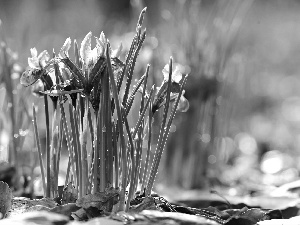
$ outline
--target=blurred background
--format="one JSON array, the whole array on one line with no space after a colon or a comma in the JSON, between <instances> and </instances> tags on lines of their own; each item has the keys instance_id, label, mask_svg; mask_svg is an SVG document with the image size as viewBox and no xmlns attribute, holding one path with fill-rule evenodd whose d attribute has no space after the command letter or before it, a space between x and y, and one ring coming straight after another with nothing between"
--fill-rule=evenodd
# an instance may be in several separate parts
<instances>
[{"instance_id":1,"label":"blurred background","mask_svg":"<svg viewBox=\"0 0 300 225\"><path fill-rule=\"evenodd\" d=\"M246 184L248 188L257 185L278 185L298 179L300 166L300 28L300 1L292 0L279 1L269 0L250 1L230 0L226 1L216 0L97 0L22 0L0 0L0 18L2 22L0 30L0 39L5 42L12 52L12 58L17 62L14 66L26 67L31 48L36 47L39 52L46 49L51 53L53 48L58 52L67 37L76 38L79 44L90 30L96 37L103 31L115 49L121 41L126 52L129 47L140 11L147 6L145 25L147 29L146 41L139 56L137 68L135 72L138 78L142 75L148 62L152 65L150 71L154 83L162 81L161 71L172 55L175 62L182 65L182 71L189 76L186 87L185 97L189 100L190 107L187 112L177 114L160 167L158 183L164 185L172 185L189 189L208 189L219 185ZM22 156L21 166L30 170L37 165L31 121L30 109L33 101L36 105L40 100L31 95L30 90L18 86L19 79L16 74L13 78L13 94L18 107L14 112L17 118L13 126L9 120L10 101L6 99L8 89L2 77L0 104L2 111L0 119L0 159L6 159L5 153L11 143L10 132L17 141L17 150ZM42 121L44 113L39 111L39 116Z\"/></svg>"}]
</instances>

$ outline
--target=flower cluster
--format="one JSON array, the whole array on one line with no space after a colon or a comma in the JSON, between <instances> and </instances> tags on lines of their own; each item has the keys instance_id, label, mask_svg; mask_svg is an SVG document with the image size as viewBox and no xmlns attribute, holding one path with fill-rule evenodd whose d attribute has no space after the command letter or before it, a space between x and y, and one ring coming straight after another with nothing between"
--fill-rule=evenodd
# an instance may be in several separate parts
<instances>
[{"instance_id":1,"label":"flower cluster","mask_svg":"<svg viewBox=\"0 0 300 225\"><path fill-rule=\"evenodd\" d=\"M58 56L50 60L49 53L45 50L38 54L36 48L31 48L31 57L28 58L28 68L23 74L21 78L21 84L28 86L33 84L37 81L39 81L36 86L38 89L33 91L54 96L70 94L71 98L76 100L76 93L80 92L89 98L96 111L100 100L99 97L101 91L99 85L101 74L106 73L107 61L105 52L109 42L102 31L99 37L95 37L96 45L93 49L91 45L92 32L89 32L83 40L79 50L76 41L74 41L75 49L75 62L71 61L69 57L69 52L72 42L70 37L66 39L58 54ZM153 103L152 112L154 113L162 106L166 103L167 84L169 79L169 64L167 64L162 71L163 79L162 85L159 87ZM178 95L180 88L180 82L183 76L181 70L182 66L178 64L174 64L171 77L171 101L174 101ZM114 76L118 79L118 74L124 70L124 63L119 58L122 52L122 43L115 51L108 47L109 54L113 65ZM178 109L184 113L189 107L189 103L182 94L181 96ZM55 64L59 65L60 74L59 78L55 76L54 69L50 67ZM44 86L44 92L41 88L41 82Z\"/></svg>"},{"instance_id":2,"label":"flower cluster","mask_svg":"<svg viewBox=\"0 0 300 225\"><path fill-rule=\"evenodd\" d=\"M105 37L104 32L101 33L99 38L95 37L96 45L92 50L91 45L92 34L90 31L85 37L82 42L79 50L78 50L76 41L74 41L75 49L77 49L75 63L69 57L69 50L71 46L71 38L67 38L60 50L57 56L50 60L49 53L45 50L38 54L36 48L31 48L31 57L28 58L28 68L22 75L20 82L25 86L29 86L37 82L34 92L37 93L48 94L53 97L61 95L70 94L72 99L76 98L76 92L81 92L90 99L94 108L97 109L100 94L98 86L101 74L106 73L106 59L105 52L109 42ZM108 49L112 61L117 61L122 51L122 44L120 44L118 48L115 50ZM55 75L53 66L58 64L59 71L58 75ZM116 63L114 69L119 70L121 65ZM41 90L41 84L42 82L45 90Z\"/></svg>"}]
</instances>

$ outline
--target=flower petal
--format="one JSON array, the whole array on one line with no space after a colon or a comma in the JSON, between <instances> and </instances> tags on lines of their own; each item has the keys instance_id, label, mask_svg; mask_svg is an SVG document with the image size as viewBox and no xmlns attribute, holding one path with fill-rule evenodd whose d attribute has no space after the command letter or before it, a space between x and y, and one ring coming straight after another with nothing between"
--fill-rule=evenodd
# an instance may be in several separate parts
<instances>
[{"instance_id":1,"label":"flower petal","mask_svg":"<svg viewBox=\"0 0 300 225\"><path fill-rule=\"evenodd\" d=\"M99 38L95 37L96 41L96 44L97 54L100 58L100 56L104 56L104 49L106 48L103 48L103 44L100 40Z\"/></svg>"},{"instance_id":2,"label":"flower petal","mask_svg":"<svg viewBox=\"0 0 300 225\"><path fill-rule=\"evenodd\" d=\"M99 37L101 44L102 42L102 47L104 47L105 49L107 42L107 40L105 36L103 30L100 35L100 39Z\"/></svg>"},{"instance_id":3,"label":"flower petal","mask_svg":"<svg viewBox=\"0 0 300 225\"><path fill-rule=\"evenodd\" d=\"M68 52L71 46L71 40L70 38L71 37L67 38L60 50L59 55L60 59L61 58L69 57Z\"/></svg>"},{"instance_id":4,"label":"flower petal","mask_svg":"<svg viewBox=\"0 0 300 225\"><path fill-rule=\"evenodd\" d=\"M39 65L43 67L47 64L47 62L50 58L49 54L48 54L47 50L44 50L44 51L40 53L38 57Z\"/></svg>"},{"instance_id":5,"label":"flower petal","mask_svg":"<svg viewBox=\"0 0 300 225\"><path fill-rule=\"evenodd\" d=\"M177 110L181 112L186 112L189 108L189 101L182 95L180 98Z\"/></svg>"},{"instance_id":6,"label":"flower petal","mask_svg":"<svg viewBox=\"0 0 300 225\"><path fill-rule=\"evenodd\" d=\"M37 52L36 48L31 48L30 50L32 58L38 57L37 56Z\"/></svg>"},{"instance_id":7,"label":"flower petal","mask_svg":"<svg viewBox=\"0 0 300 225\"><path fill-rule=\"evenodd\" d=\"M91 40L92 32L89 32L85 37L82 42L81 45L80 51L80 55L85 65L88 65L89 61L89 57L91 53Z\"/></svg>"},{"instance_id":8,"label":"flower petal","mask_svg":"<svg viewBox=\"0 0 300 225\"><path fill-rule=\"evenodd\" d=\"M96 47L91 51L90 56L90 60L93 65L95 65L97 61L99 56L98 53L98 48Z\"/></svg>"},{"instance_id":9,"label":"flower petal","mask_svg":"<svg viewBox=\"0 0 300 225\"><path fill-rule=\"evenodd\" d=\"M30 68L35 69L39 69L40 67L38 60L35 56L35 59L34 57L30 58L29 56L28 60L28 64Z\"/></svg>"},{"instance_id":10,"label":"flower petal","mask_svg":"<svg viewBox=\"0 0 300 225\"><path fill-rule=\"evenodd\" d=\"M174 80L174 82L179 83L180 82L182 78L182 74L179 67L177 66L176 65L175 70L173 70L172 76L172 80Z\"/></svg>"},{"instance_id":11,"label":"flower petal","mask_svg":"<svg viewBox=\"0 0 300 225\"><path fill-rule=\"evenodd\" d=\"M164 77L164 81L168 81L169 79L169 64L166 64L163 70L162 71Z\"/></svg>"},{"instance_id":12,"label":"flower petal","mask_svg":"<svg viewBox=\"0 0 300 225\"><path fill-rule=\"evenodd\" d=\"M121 42L117 49L113 50L111 54L112 59L113 58L117 58L121 55L123 47Z\"/></svg>"}]
</instances>

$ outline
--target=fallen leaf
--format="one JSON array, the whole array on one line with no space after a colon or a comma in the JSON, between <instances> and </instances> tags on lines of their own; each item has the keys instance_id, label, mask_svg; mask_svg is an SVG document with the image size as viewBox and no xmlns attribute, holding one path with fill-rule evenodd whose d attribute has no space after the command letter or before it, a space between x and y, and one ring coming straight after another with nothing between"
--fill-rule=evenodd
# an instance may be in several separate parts
<instances>
[{"instance_id":1,"label":"fallen leaf","mask_svg":"<svg viewBox=\"0 0 300 225\"><path fill-rule=\"evenodd\" d=\"M111 189L108 189L104 192L100 192L93 194L89 194L84 196L76 201L76 205L85 209L87 209L91 207L94 207L105 212L111 212L112 210L113 205L118 203L119 199L119 189L109 188Z\"/></svg>"},{"instance_id":2,"label":"fallen leaf","mask_svg":"<svg viewBox=\"0 0 300 225\"><path fill-rule=\"evenodd\" d=\"M43 206L50 208L55 208L53 207L57 206L57 204L53 199L49 198L44 198L40 199L28 200L28 203L27 203L29 207L38 205Z\"/></svg>"},{"instance_id":3,"label":"fallen leaf","mask_svg":"<svg viewBox=\"0 0 300 225\"><path fill-rule=\"evenodd\" d=\"M62 204L75 203L77 199L77 192L75 188L72 184L71 181L64 189L62 195Z\"/></svg>"},{"instance_id":4,"label":"fallen leaf","mask_svg":"<svg viewBox=\"0 0 300 225\"><path fill-rule=\"evenodd\" d=\"M155 199L152 197L145 197L141 203L139 204L130 206L129 212L138 213L144 210L153 210L157 209L155 202Z\"/></svg>"},{"instance_id":5,"label":"fallen leaf","mask_svg":"<svg viewBox=\"0 0 300 225\"><path fill-rule=\"evenodd\" d=\"M68 203L70 204L60 205L62 206L57 206L51 209L50 212L53 212L61 214L66 216L71 217L71 215L74 211L75 212L81 208L77 207L75 203Z\"/></svg>"},{"instance_id":6,"label":"fallen leaf","mask_svg":"<svg viewBox=\"0 0 300 225\"><path fill-rule=\"evenodd\" d=\"M1 218L5 218L7 214L11 207L12 203L12 192L7 183L0 181L0 208Z\"/></svg>"}]
</instances>

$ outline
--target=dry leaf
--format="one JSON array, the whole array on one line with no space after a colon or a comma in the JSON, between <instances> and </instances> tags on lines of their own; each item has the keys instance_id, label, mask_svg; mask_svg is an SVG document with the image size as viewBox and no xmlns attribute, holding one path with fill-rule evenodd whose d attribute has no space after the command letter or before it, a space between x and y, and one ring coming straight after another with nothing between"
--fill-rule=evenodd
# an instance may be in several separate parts
<instances>
[{"instance_id":1,"label":"dry leaf","mask_svg":"<svg viewBox=\"0 0 300 225\"><path fill-rule=\"evenodd\" d=\"M62 196L62 204L75 203L77 199L77 192L75 188L72 184L71 182L64 188Z\"/></svg>"},{"instance_id":2,"label":"dry leaf","mask_svg":"<svg viewBox=\"0 0 300 225\"><path fill-rule=\"evenodd\" d=\"M11 207L12 203L12 192L6 182L0 181L0 211L1 215L0 219L3 218L5 218L7 214Z\"/></svg>"},{"instance_id":3,"label":"dry leaf","mask_svg":"<svg viewBox=\"0 0 300 225\"><path fill-rule=\"evenodd\" d=\"M76 201L76 205L85 209L87 209L91 207L94 207L98 209L99 210L106 212L111 212L114 204L118 203L119 199L119 189L109 188L111 189L108 189L104 192L94 193L96 194L89 194L84 196Z\"/></svg>"}]
</instances>

